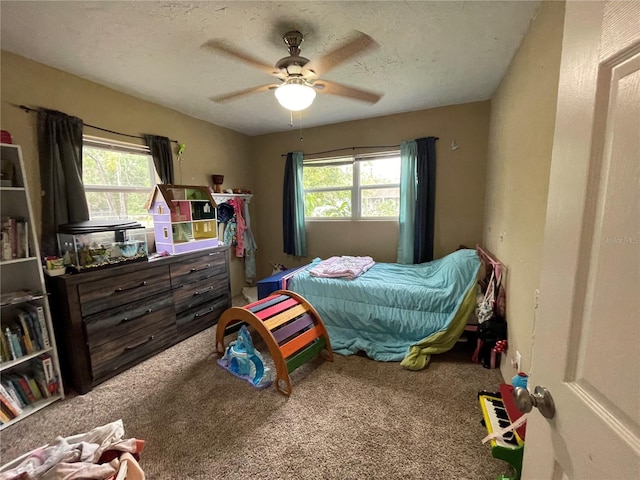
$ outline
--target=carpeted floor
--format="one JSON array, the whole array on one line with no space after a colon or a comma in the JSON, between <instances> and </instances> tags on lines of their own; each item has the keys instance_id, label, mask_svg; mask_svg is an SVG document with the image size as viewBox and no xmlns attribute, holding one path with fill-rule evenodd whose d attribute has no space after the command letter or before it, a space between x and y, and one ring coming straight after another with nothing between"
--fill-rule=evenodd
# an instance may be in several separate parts
<instances>
[{"instance_id":1,"label":"carpeted floor","mask_svg":"<svg viewBox=\"0 0 640 480\"><path fill-rule=\"evenodd\" d=\"M486 432L480 421L482 417L476 395L479 390L496 389L501 380L498 370L488 370L469 361L470 353L461 345L447 353L435 357L425 370L418 372L403 370L398 363L381 363L359 356L344 357L336 355L333 364L316 359L292 373L293 394L287 399L272 387L259 391L219 367L214 352L215 328L210 328L138 365L81 396L72 395L0 432L1 464L61 436L69 436L123 418L126 436L144 439L147 443L140 460L148 479L202 480L217 479L492 479L508 470L506 464L491 457L489 446L479 443ZM259 339L255 342L260 351L267 352L263 345Z\"/></svg>"}]
</instances>

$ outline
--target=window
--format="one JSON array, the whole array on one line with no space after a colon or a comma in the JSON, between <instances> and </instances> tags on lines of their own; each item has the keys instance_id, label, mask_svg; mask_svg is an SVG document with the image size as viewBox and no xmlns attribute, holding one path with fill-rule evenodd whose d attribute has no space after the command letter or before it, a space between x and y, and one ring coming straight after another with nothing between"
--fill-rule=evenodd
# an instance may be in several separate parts
<instances>
[{"instance_id":1,"label":"window","mask_svg":"<svg viewBox=\"0 0 640 480\"><path fill-rule=\"evenodd\" d=\"M148 227L153 227L152 220L144 206L155 184L161 182L156 174L153 160L148 147L93 137L83 136L83 180L91 220L126 219L137 221Z\"/></svg>"},{"instance_id":2,"label":"window","mask_svg":"<svg viewBox=\"0 0 640 480\"><path fill-rule=\"evenodd\" d=\"M310 219L398 219L399 210L400 158L399 151L385 154L353 156L328 159L306 160L303 166L303 178L305 209L305 218Z\"/></svg>"}]
</instances>

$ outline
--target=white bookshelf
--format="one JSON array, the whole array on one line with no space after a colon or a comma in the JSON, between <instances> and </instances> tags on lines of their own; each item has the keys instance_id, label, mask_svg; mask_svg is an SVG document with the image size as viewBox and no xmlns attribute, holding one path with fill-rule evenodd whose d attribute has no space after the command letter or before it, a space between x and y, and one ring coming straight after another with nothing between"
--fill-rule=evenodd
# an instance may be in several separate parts
<instances>
[{"instance_id":1,"label":"white bookshelf","mask_svg":"<svg viewBox=\"0 0 640 480\"><path fill-rule=\"evenodd\" d=\"M19 310L25 306L42 307L50 346L40 349L33 346L32 351L15 358L2 358L0 365L0 377L3 382L13 373L21 373L29 370L40 355L47 354L52 358L53 370L59 385L57 394L42 398L22 407L22 414L0 425L1 430L46 407L57 400L64 398L64 391L52 322L38 242L21 149L18 145L0 144L1 153L0 157L5 167L8 161L13 167L13 178L9 179L3 175L0 187L0 208L3 225L7 217L24 220L25 224L25 239L22 245L29 246L16 258L9 258L0 251L0 280L2 297L0 322L2 326L2 334L7 341L6 327L15 323ZM31 295L9 301L8 294L27 290ZM3 168L3 173L11 169Z\"/></svg>"}]
</instances>

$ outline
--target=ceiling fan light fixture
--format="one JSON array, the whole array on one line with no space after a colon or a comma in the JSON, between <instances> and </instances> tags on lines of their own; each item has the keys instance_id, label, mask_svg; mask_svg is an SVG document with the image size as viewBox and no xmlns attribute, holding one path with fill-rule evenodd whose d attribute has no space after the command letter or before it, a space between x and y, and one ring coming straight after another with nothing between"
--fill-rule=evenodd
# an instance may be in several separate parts
<instances>
[{"instance_id":1,"label":"ceiling fan light fixture","mask_svg":"<svg viewBox=\"0 0 640 480\"><path fill-rule=\"evenodd\" d=\"M316 94L315 89L310 86L302 79L297 78L293 78L278 87L275 91L275 95L279 103L285 108L292 111L300 111L309 107L314 101Z\"/></svg>"}]
</instances>

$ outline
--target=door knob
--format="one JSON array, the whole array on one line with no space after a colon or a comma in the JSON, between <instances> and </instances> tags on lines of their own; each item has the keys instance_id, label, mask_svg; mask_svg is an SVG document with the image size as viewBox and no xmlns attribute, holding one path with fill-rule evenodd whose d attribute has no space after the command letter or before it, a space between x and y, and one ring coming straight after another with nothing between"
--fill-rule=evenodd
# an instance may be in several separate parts
<instances>
[{"instance_id":1,"label":"door knob","mask_svg":"<svg viewBox=\"0 0 640 480\"><path fill-rule=\"evenodd\" d=\"M555 413L555 405L552 397L549 391L544 387L540 386L536 386L533 393L530 393L526 388L516 387L512 391L513 398L518 409L523 413L527 413L531 411L533 407L536 407L544 417L550 419L554 417Z\"/></svg>"}]
</instances>

